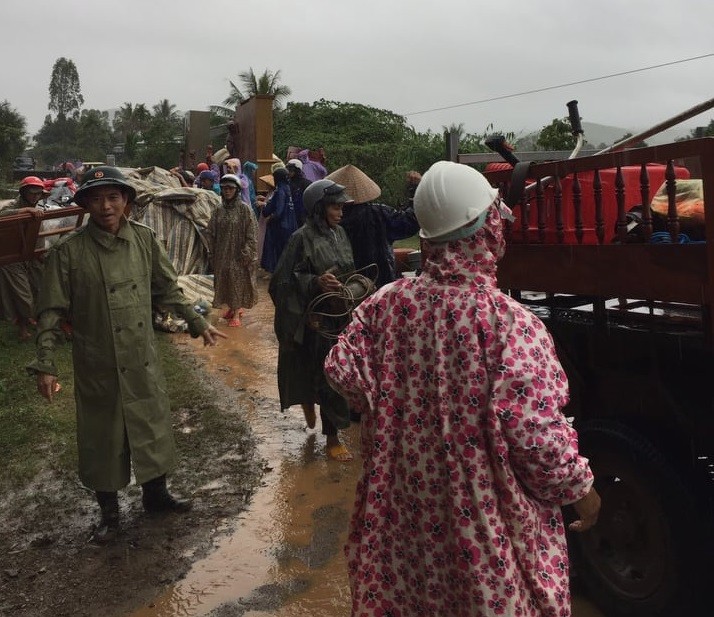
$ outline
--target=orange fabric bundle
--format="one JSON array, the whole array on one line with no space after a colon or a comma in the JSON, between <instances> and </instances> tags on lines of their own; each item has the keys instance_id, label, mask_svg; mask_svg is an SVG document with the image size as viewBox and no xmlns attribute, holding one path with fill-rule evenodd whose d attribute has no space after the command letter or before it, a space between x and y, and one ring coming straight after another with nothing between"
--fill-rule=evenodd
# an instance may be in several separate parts
<instances>
[{"instance_id":1,"label":"orange fabric bundle","mask_svg":"<svg viewBox=\"0 0 714 617\"><path fill-rule=\"evenodd\" d=\"M704 224L704 205L703 184L701 179L692 179L688 180L677 180L676 185L675 203L678 217L683 222ZM651 204L652 211L664 216L668 215L669 202L666 189L666 182L661 185L653 198Z\"/></svg>"}]
</instances>

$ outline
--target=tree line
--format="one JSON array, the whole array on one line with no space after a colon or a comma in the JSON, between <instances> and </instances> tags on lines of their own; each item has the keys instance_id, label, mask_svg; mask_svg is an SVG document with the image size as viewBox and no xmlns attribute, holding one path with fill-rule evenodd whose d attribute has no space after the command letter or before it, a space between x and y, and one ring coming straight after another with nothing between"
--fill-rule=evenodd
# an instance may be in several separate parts
<instances>
[{"instance_id":1,"label":"tree line","mask_svg":"<svg viewBox=\"0 0 714 617\"><path fill-rule=\"evenodd\" d=\"M312 103L292 102L284 103L291 93L290 88L281 83L280 71L265 71L257 76L252 68L239 74L238 84L230 80L230 91L222 104L210 106L212 126L225 124L232 116L239 103L256 94L274 95L274 151L283 157L289 146L326 150L330 171L350 162L361 168L382 187L384 202L397 204L403 197L404 173L411 168L421 172L443 157L445 150L445 131L454 130L459 133L461 151L486 152L485 140L494 127L490 124L482 134L467 133L461 124L443 128L444 132L419 132L408 124L406 117L390 111L355 103L339 102L321 99ZM149 107L144 103L124 102L111 119L106 111L84 108L78 71L72 59L60 58L54 63L49 88L49 112L37 134L31 153L42 167L51 167L68 160L104 161L109 153L115 154L117 165L131 167L158 165L168 169L177 164L183 143L183 121L174 105L166 98ZM27 148L25 118L6 101L0 103L0 177L5 177L11 168L12 160ZM569 150L575 143L567 118L555 119L537 134L516 140L512 133L507 135L517 150ZM692 131L692 137L714 135L714 119L708 126Z\"/></svg>"}]
</instances>

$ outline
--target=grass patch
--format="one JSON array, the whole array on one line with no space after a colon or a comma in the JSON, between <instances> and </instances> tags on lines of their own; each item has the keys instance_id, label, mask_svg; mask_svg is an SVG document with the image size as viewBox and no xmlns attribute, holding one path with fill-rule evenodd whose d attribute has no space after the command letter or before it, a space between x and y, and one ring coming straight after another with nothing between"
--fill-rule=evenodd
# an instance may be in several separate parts
<instances>
[{"instance_id":1,"label":"grass patch","mask_svg":"<svg viewBox=\"0 0 714 617\"><path fill-rule=\"evenodd\" d=\"M75 474L77 465L76 428L75 407L73 393L74 385L70 343L57 348L56 359L62 391L50 404L37 393L34 378L28 375L24 367L36 356L34 342L19 342L15 326L0 320L0 467L3 471L0 481L0 491L23 488L41 471L51 469L63 474ZM157 333L158 349L163 365L174 418L180 410L190 410L191 417L200 417L200 424L207 437L220 435L224 430L222 417L209 386L201 380L198 373L190 368L172 343L169 335ZM190 440L178 433L179 457L182 449L191 449Z\"/></svg>"},{"instance_id":2,"label":"grass patch","mask_svg":"<svg viewBox=\"0 0 714 617\"><path fill-rule=\"evenodd\" d=\"M37 393L35 381L24 368L35 356L34 342L19 342L16 328L4 320L0 324L0 467L3 471L0 489L15 488L25 484L44 468L57 466L66 468L76 464L75 412L73 394L73 378L71 366L71 345L62 345L57 351L57 364L63 389L51 405Z\"/></svg>"},{"instance_id":3,"label":"grass patch","mask_svg":"<svg viewBox=\"0 0 714 617\"><path fill-rule=\"evenodd\" d=\"M420 240L418 234L417 234L409 238L398 240L393 243L393 248L409 248L413 250L420 250Z\"/></svg>"}]
</instances>

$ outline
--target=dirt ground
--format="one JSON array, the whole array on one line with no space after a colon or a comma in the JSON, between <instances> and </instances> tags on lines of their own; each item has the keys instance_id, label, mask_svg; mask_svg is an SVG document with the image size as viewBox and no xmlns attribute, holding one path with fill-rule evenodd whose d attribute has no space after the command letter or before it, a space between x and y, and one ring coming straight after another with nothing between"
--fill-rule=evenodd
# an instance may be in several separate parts
<instances>
[{"instance_id":1,"label":"dirt ground","mask_svg":"<svg viewBox=\"0 0 714 617\"><path fill-rule=\"evenodd\" d=\"M218 404L220 426L206 426L210 421L203 407L179 410L175 430L180 451L180 466L169 480L175 493L193 498L194 510L188 515L150 518L141 511L139 487L131 485L121 496L124 532L113 545L99 547L88 540L98 512L92 496L82 488L74 475L63 476L51 470L21 495L0 495L0 616L39 617L81 616L128 617L230 616L333 617L349 614L349 591L342 549L359 469L358 425L354 424L342 436L357 458L352 465L326 461L322 436L306 435L301 413L276 414L277 394L274 369L278 349L272 334L272 309L262 280L263 300L245 317L243 329L224 329L231 336L216 348L205 348L197 341L177 336L175 342L187 370L199 376L211 391L211 404ZM593 617L601 615L576 595L573 606L576 617Z\"/></svg>"},{"instance_id":2,"label":"dirt ground","mask_svg":"<svg viewBox=\"0 0 714 617\"><path fill-rule=\"evenodd\" d=\"M262 474L262 460L256 460L254 443L241 411L244 393L230 389L204 371L187 345L177 346L187 371L197 372L216 396L211 402L220 408L220 430L203 430L204 409L181 409L177 415L175 429L179 451L179 467L168 479L174 493L192 498L195 507L189 514L151 517L142 511L140 488L132 484L119 494L122 513L122 533L111 545L98 546L91 540L91 531L99 516L93 495L81 486L74 475L49 470L21 494L3 495L0 501L0 615L18 617L123 615L155 597L161 589L182 577L193 562L210 552L219 535L230 533L231 528L225 524L245 508Z\"/></svg>"}]
</instances>

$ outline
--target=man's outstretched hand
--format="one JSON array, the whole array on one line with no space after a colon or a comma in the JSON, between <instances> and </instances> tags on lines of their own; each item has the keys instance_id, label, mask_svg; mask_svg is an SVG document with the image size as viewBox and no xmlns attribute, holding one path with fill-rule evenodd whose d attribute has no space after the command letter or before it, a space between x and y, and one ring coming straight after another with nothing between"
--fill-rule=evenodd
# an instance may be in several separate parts
<instances>
[{"instance_id":1,"label":"man's outstretched hand","mask_svg":"<svg viewBox=\"0 0 714 617\"><path fill-rule=\"evenodd\" d=\"M218 343L218 338L228 338L227 335L217 329L210 324L202 334L204 341L204 345L214 346Z\"/></svg>"},{"instance_id":2,"label":"man's outstretched hand","mask_svg":"<svg viewBox=\"0 0 714 617\"><path fill-rule=\"evenodd\" d=\"M57 384L57 377L53 375L45 373L38 373L36 375L38 393L45 398L51 403L52 402L54 393L58 391Z\"/></svg>"}]
</instances>

